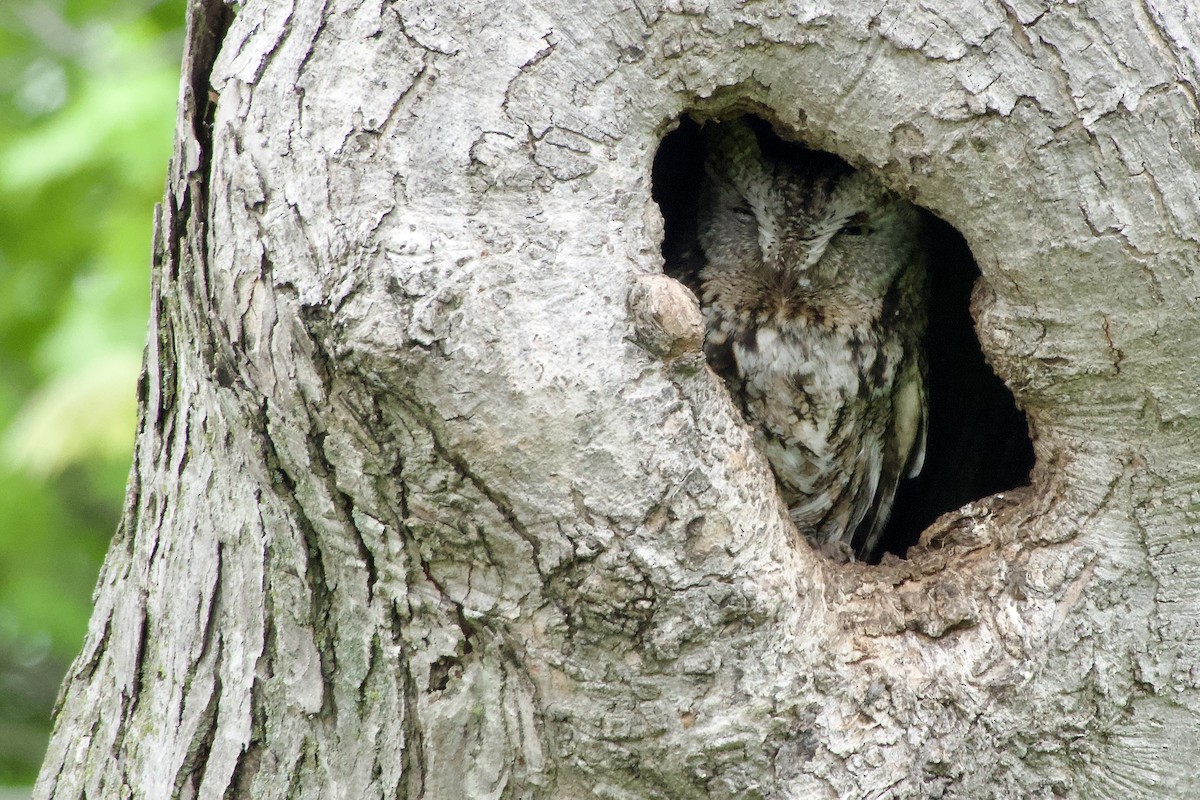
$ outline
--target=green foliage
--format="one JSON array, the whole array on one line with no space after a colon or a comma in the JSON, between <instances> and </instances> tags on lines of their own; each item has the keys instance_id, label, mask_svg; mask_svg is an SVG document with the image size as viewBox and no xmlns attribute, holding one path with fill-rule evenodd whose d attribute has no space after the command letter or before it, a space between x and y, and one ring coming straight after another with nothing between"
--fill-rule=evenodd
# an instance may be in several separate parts
<instances>
[{"instance_id":1,"label":"green foliage","mask_svg":"<svg viewBox=\"0 0 1200 800\"><path fill-rule=\"evenodd\" d=\"M1 0L0 5L0 785L32 782L48 735L50 707L67 664L80 647L99 565L118 519L132 450L136 380L146 335L152 208L161 199L174 122L185 0Z\"/></svg>"}]
</instances>

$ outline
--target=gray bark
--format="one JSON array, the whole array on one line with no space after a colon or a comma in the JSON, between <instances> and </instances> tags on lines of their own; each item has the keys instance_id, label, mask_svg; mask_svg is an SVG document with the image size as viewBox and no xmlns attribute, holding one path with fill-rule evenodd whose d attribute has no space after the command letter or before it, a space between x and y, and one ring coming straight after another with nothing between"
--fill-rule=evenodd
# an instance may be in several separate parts
<instances>
[{"instance_id":1,"label":"gray bark","mask_svg":"<svg viewBox=\"0 0 1200 800\"><path fill-rule=\"evenodd\" d=\"M37 797L652 798L1194 797L1200 737L1200 402L1198 30L1191 2L1088 2L610 2L246 2L235 9L193 0L175 156L158 222L153 321L141 391L141 424L126 513L100 579L90 635L67 681ZM745 425L698 352L698 308L660 269L661 218L650 194L649 168L661 138L684 111L716 117L748 110L769 116L797 137L869 169L962 231L983 273L973 304L984 352L1031 419L1038 461L1031 488L976 502L940 521L906 562L832 564L799 541Z\"/></svg>"}]
</instances>

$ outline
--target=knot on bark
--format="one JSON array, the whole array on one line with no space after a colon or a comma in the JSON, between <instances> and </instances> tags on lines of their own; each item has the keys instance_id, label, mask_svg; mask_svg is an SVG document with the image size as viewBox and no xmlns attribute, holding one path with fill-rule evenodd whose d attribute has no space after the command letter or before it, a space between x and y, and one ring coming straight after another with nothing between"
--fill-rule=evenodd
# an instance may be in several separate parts
<instances>
[{"instance_id":1,"label":"knot on bark","mask_svg":"<svg viewBox=\"0 0 1200 800\"><path fill-rule=\"evenodd\" d=\"M697 298L689 289L679 282L665 275L640 275L629 292L628 305L635 328L635 342L652 355L669 361L689 353L700 353L704 338L704 325Z\"/></svg>"}]
</instances>

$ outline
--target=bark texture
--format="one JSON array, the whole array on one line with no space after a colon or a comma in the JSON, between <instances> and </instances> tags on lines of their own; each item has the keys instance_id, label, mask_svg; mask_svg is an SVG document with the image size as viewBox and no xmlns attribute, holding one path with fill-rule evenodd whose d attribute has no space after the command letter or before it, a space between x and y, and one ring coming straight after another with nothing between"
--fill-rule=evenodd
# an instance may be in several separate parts
<instances>
[{"instance_id":1,"label":"bark texture","mask_svg":"<svg viewBox=\"0 0 1200 800\"><path fill-rule=\"evenodd\" d=\"M1200 130L1197 8L1181 2L706 2L699 0L292 2L193 0L175 154L157 230L153 316L127 511L101 576L90 634L67 682L37 798L790 798L1193 797L1200 740L1200 279ZM882 178L962 231L983 273L972 303L985 352L1032 421L1038 462L1031 488L972 504L937 523L910 559L873 567L829 563L798 540L745 425L699 354L699 313L687 293L661 274L661 219L650 193L650 166L661 138L683 111L713 117L751 110Z\"/></svg>"}]
</instances>

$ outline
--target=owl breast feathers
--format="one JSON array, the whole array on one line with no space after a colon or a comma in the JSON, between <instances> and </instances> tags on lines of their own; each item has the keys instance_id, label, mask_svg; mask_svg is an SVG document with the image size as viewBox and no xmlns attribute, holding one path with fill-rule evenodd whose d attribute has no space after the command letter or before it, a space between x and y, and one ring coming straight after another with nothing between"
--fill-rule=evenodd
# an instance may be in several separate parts
<instances>
[{"instance_id":1,"label":"owl breast feathers","mask_svg":"<svg viewBox=\"0 0 1200 800\"><path fill-rule=\"evenodd\" d=\"M918 210L866 176L826 153L806 153L803 158L767 158L751 125L740 120L705 126L706 165L698 219L698 237L705 264L700 272L708 359L726 383L756 432L796 526L817 545L849 546L860 559L874 556L901 477L915 476L923 465L927 414L921 342L926 324L926 279Z\"/></svg>"}]
</instances>

